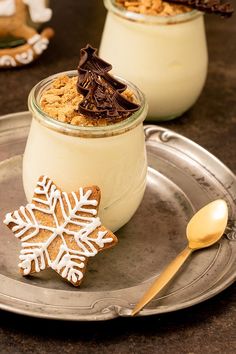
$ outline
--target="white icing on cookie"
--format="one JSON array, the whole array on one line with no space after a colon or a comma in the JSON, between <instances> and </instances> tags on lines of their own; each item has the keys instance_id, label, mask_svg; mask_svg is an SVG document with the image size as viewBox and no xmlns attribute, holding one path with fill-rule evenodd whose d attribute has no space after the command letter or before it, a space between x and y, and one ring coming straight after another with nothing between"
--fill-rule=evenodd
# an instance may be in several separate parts
<instances>
[{"instance_id":1,"label":"white icing on cookie","mask_svg":"<svg viewBox=\"0 0 236 354\"><path fill-rule=\"evenodd\" d=\"M2 55L4 56L0 56L0 67L3 66L15 67L16 66L16 62L14 58L12 56L8 55Z\"/></svg>"},{"instance_id":2,"label":"white icing on cookie","mask_svg":"<svg viewBox=\"0 0 236 354\"><path fill-rule=\"evenodd\" d=\"M43 51L47 49L49 43L48 39L37 34L36 34L28 40L28 45L29 43L30 47L28 50L21 53L15 55L14 57L9 55L0 56L0 67L8 66L11 67L15 67L17 64L17 62L23 64L27 64L31 63L34 59L34 55L35 56L41 55Z\"/></svg>"},{"instance_id":3,"label":"white icing on cookie","mask_svg":"<svg viewBox=\"0 0 236 354\"><path fill-rule=\"evenodd\" d=\"M34 44L41 38L39 34L36 34L34 35L30 38L29 38L27 42L28 42L29 45L33 45Z\"/></svg>"},{"instance_id":4,"label":"white icing on cookie","mask_svg":"<svg viewBox=\"0 0 236 354\"><path fill-rule=\"evenodd\" d=\"M32 21L36 23L42 23L46 22L50 20L52 16L52 10L46 7L45 2L45 0L23 0L25 4L29 6L30 18L31 16Z\"/></svg>"},{"instance_id":5,"label":"white icing on cookie","mask_svg":"<svg viewBox=\"0 0 236 354\"><path fill-rule=\"evenodd\" d=\"M19 54L16 54L15 58L19 63L23 64L27 64L33 61L33 53L32 49L28 49L27 51Z\"/></svg>"},{"instance_id":6,"label":"white icing on cookie","mask_svg":"<svg viewBox=\"0 0 236 354\"><path fill-rule=\"evenodd\" d=\"M47 49L49 42L50 41L46 38L39 37L41 38L33 45L33 49L36 54L38 55L42 54L43 51Z\"/></svg>"},{"instance_id":7,"label":"white icing on cookie","mask_svg":"<svg viewBox=\"0 0 236 354\"><path fill-rule=\"evenodd\" d=\"M108 231L94 231L102 225L95 208L99 202L88 198L92 195L92 190L83 191L83 187L79 189L79 199L76 193L72 192L73 201L71 204L69 196L66 192L61 192L48 177L44 176L42 180L38 181L31 204L27 204L26 207L21 206L19 210L6 214L4 222L7 225L14 224L12 230L17 238L20 238L22 245L22 249L20 253L20 262L19 267L22 268L25 275L30 274L33 262L36 272L45 269L47 265L58 272L69 281L75 283L82 279L83 273L79 270L85 267L86 257L90 257L95 256L98 252L96 245L101 249L108 243L112 243L114 238L106 237ZM61 238L62 243L55 259L51 259L48 249L49 247L57 237ZM37 211L52 217L52 225L45 225L40 223L37 219L35 214ZM49 233L49 237L43 242L34 242L34 237L38 235L42 230ZM72 236L78 247L78 250L69 248L66 242L66 235ZM60 209L63 222L58 221L56 210ZM69 224L73 229L69 228Z\"/></svg>"},{"instance_id":8,"label":"white icing on cookie","mask_svg":"<svg viewBox=\"0 0 236 354\"><path fill-rule=\"evenodd\" d=\"M15 4L15 0L1 0L0 3L0 16L11 16L15 14L16 8Z\"/></svg>"}]
</instances>

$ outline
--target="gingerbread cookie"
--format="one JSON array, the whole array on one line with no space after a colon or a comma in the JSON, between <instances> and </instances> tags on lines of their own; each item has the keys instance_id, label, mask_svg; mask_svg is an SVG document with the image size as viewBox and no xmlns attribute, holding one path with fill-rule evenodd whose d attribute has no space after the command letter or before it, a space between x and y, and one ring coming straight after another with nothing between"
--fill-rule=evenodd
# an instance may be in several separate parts
<instances>
[{"instance_id":1,"label":"gingerbread cookie","mask_svg":"<svg viewBox=\"0 0 236 354\"><path fill-rule=\"evenodd\" d=\"M84 275L88 258L94 256L100 251L113 246L117 243L117 238L113 233L101 225L101 221L97 215L100 198L100 189L96 186L80 188L78 192L73 192L69 193L63 192L46 176L41 176L38 181L31 204L28 204L24 207L22 206L17 210L6 215L4 222L21 242L22 248L20 252L20 262L19 266L21 274L26 275L43 270L50 267L75 286L80 285Z\"/></svg>"},{"instance_id":2,"label":"gingerbread cookie","mask_svg":"<svg viewBox=\"0 0 236 354\"><path fill-rule=\"evenodd\" d=\"M22 66L30 63L42 54L49 44L49 39L54 35L54 31L50 28L46 28L40 35L34 28L27 24L28 8L32 21L35 23L42 23L50 20L52 13L52 9L46 8L44 0L0 0L0 37L3 38L7 37L20 38L24 39L26 43L13 48L8 48L0 49L0 68Z\"/></svg>"}]
</instances>

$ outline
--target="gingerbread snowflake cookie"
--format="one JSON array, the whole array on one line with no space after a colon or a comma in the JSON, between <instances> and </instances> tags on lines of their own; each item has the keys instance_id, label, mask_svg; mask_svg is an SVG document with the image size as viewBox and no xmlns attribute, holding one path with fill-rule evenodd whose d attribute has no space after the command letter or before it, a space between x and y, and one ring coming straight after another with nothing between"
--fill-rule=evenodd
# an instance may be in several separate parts
<instances>
[{"instance_id":1,"label":"gingerbread snowflake cookie","mask_svg":"<svg viewBox=\"0 0 236 354\"><path fill-rule=\"evenodd\" d=\"M22 274L26 275L43 270L50 267L75 286L80 285L84 275L87 262L89 257L95 256L98 252L113 246L117 243L117 238L113 233L101 225L101 221L97 215L100 198L100 189L96 186L80 188L78 192L73 192L69 193L63 192L46 176L41 176L38 181L31 204L27 204L25 207L21 206L19 210L6 214L4 222L21 242L22 248L20 252L20 260L19 267Z\"/></svg>"}]
</instances>

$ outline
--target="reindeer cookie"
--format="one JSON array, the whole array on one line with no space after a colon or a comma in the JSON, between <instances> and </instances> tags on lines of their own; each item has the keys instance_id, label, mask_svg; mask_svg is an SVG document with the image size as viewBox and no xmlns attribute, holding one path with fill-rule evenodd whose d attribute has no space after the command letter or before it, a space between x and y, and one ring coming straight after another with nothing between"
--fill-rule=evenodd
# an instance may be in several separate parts
<instances>
[{"instance_id":1,"label":"reindeer cookie","mask_svg":"<svg viewBox=\"0 0 236 354\"><path fill-rule=\"evenodd\" d=\"M54 32L51 28L44 29L40 35L33 27L30 27L27 23L27 17L29 12L32 21L35 23L41 23L49 21L52 15L52 10L46 7L45 0L0 0L0 38L10 36L24 39L26 43L13 48L8 48L0 49L0 68L22 66L30 63L42 54L42 53L48 46L50 38L53 36Z\"/></svg>"}]
</instances>

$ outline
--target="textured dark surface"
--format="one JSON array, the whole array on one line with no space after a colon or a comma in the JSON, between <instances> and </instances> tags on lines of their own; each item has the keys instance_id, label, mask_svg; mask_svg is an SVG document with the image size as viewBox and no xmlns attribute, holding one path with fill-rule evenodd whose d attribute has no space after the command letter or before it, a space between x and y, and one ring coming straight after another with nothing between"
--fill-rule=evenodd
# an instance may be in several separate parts
<instances>
[{"instance_id":1,"label":"textured dark surface","mask_svg":"<svg viewBox=\"0 0 236 354\"><path fill-rule=\"evenodd\" d=\"M174 313L146 318L126 319L121 319L100 323L73 323L48 321L28 318L0 311L0 353L112 353L186 353L190 354L207 353L220 353L233 354L236 350L236 287L233 285L214 298L195 307ZM209 53L209 69L207 82L200 98L194 107L182 117L176 120L162 125L174 130L192 139L217 156L236 173L236 22L235 16L228 20L223 20L215 16L206 16L206 23ZM105 16L105 12L101 0L66 0L51 1L54 12L52 24L56 31L56 35L49 48L37 63L33 64L26 69L8 70L0 72L0 114L5 114L20 111L27 109L27 96L31 87L41 79L53 73L77 67L80 48L89 42L94 46L98 47Z\"/></svg>"}]
</instances>

